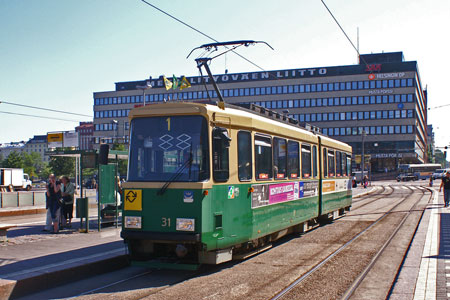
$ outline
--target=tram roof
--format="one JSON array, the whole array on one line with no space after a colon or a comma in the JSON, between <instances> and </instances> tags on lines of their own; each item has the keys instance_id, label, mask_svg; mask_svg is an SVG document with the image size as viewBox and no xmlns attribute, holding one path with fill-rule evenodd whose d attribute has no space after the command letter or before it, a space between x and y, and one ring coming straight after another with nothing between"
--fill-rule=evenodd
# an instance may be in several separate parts
<instances>
[{"instance_id":1,"label":"tram roof","mask_svg":"<svg viewBox=\"0 0 450 300\"><path fill-rule=\"evenodd\" d=\"M280 114L277 112L267 110L262 108L262 112L269 112L265 114L247 108L231 104L225 104L225 109L222 109L212 102L168 102L166 103L152 104L134 109L129 114L130 119L137 117L144 117L150 115L164 115L169 112L177 115L200 114L207 114L216 118L214 121L219 124L230 125L238 127L258 129L273 134L283 136L291 136L299 133L303 134L302 138L310 142L317 142L319 136L324 145L346 151L351 152L351 146L339 141L324 135L317 131L309 130L307 128L300 126L296 120ZM231 122L219 117L223 116L234 116L232 125Z\"/></svg>"}]
</instances>

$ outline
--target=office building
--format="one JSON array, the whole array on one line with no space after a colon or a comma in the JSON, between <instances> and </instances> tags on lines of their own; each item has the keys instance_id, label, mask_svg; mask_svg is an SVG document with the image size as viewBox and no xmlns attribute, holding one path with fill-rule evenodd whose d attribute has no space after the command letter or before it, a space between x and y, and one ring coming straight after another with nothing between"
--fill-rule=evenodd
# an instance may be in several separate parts
<instances>
[{"instance_id":1,"label":"office building","mask_svg":"<svg viewBox=\"0 0 450 300\"><path fill-rule=\"evenodd\" d=\"M422 163L427 161L427 94L422 85L416 61L405 61L402 52L361 55L359 64L342 66L331 66L282 70L215 75L215 79L218 84L227 103L253 103L288 115L300 122L310 123L321 128L322 133L352 145L356 163L361 156L363 140L366 159L373 171L396 170L400 163ZM209 82L209 78L204 77L210 92L206 92L201 76L187 77L192 87L182 90L165 90L162 75L157 79L142 80L116 83L114 91L94 92L94 135L97 145L101 141L110 143L114 140L127 143L129 125L127 116L130 110L137 106L143 105L143 93L147 104L168 101L200 101L210 99L217 102L217 96ZM151 82L152 88L144 91L136 87ZM353 168L361 168L357 162Z\"/></svg>"}]
</instances>

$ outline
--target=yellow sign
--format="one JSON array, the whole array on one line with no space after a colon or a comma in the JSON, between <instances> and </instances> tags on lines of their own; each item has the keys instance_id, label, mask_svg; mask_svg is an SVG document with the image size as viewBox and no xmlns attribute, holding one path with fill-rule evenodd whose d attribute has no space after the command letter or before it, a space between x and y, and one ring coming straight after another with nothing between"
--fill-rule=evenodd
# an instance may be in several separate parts
<instances>
[{"instance_id":1,"label":"yellow sign","mask_svg":"<svg viewBox=\"0 0 450 300\"><path fill-rule=\"evenodd\" d=\"M63 140L63 133L61 132L59 133L48 133L47 135L47 139L48 143L55 142L62 142Z\"/></svg>"},{"instance_id":2,"label":"yellow sign","mask_svg":"<svg viewBox=\"0 0 450 300\"><path fill-rule=\"evenodd\" d=\"M142 211L142 190L125 190L124 193L125 197L124 206L124 210Z\"/></svg>"},{"instance_id":3,"label":"yellow sign","mask_svg":"<svg viewBox=\"0 0 450 300\"><path fill-rule=\"evenodd\" d=\"M331 192L335 191L336 182L334 181L323 181L322 190L324 193L327 192Z\"/></svg>"}]
</instances>

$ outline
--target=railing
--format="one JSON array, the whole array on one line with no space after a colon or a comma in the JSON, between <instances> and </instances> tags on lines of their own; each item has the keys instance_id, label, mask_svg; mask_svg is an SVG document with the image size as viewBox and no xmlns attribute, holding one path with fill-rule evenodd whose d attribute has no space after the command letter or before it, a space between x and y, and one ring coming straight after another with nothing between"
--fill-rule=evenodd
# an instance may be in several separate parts
<instances>
[{"instance_id":1,"label":"railing","mask_svg":"<svg viewBox=\"0 0 450 300\"><path fill-rule=\"evenodd\" d=\"M0 192L0 208L8 208L28 206L38 206L45 205L46 202L45 191L22 191L18 192Z\"/></svg>"}]
</instances>

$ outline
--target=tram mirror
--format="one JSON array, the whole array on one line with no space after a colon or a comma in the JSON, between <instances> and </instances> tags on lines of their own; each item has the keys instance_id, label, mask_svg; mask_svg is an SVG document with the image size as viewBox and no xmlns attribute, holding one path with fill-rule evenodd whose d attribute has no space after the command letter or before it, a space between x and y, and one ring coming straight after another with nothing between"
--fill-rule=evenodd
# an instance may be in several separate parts
<instances>
[{"instance_id":1,"label":"tram mirror","mask_svg":"<svg viewBox=\"0 0 450 300\"><path fill-rule=\"evenodd\" d=\"M228 135L228 133L226 129L221 127L215 127L213 130L213 139L217 140L221 140L222 144L225 148L229 148L230 146L230 141L232 140Z\"/></svg>"}]
</instances>

